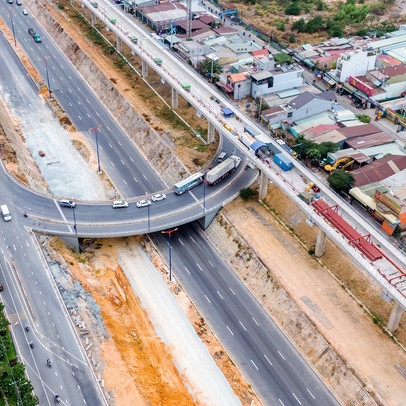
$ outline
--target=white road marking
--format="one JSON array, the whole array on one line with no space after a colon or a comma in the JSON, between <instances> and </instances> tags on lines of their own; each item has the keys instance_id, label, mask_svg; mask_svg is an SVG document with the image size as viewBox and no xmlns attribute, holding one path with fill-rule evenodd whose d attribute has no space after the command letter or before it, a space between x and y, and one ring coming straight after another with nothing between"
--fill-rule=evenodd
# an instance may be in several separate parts
<instances>
[{"instance_id":1,"label":"white road marking","mask_svg":"<svg viewBox=\"0 0 406 406\"><path fill-rule=\"evenodd\" d=\"M281 399L278 399L279 401L282 405L283 406L285 406L283 402L282 403Z\"/></svg>"},{"instance_id":2,"label":"white road marking","mask_svg":"<svg viewBox=\"0 0 406 406\"><path fill-rule=\"evenodd\" d=\"M59 204L55 199L54 202L61 216L66 223L67 221L67 220ZM70 231L71 233L72 231L72 230L70 226L69 225L67 226Z\"/></svg>"},{"instance_id":3,"label":"white road marking","mask_svg":"<svg viewBox=\"0 0 406 406\"><path fill-rule=\"evenodd\" d=\"M179 237L178 240L183 247L184 245L181 239Z\"/></svg>"},{"instance_id":4,"label":"white road marking","mask_svg":"<svg viewBox=\"0 0 406 406\"><path fill-rule=\"evenodd\" d=\"M146 176L143 174L144 179L147 180Z\"/></svg>"},{"instance_id":5,"label":"white road marking","mask_svg":"<svg viewBox=\"0 0 406 406\"><path fill-rule=\"evenodd\" d=\"M122 145L118 139L117 142L120 146Z\"/></svg>"},{"instance_id":6,"label":"white road marking","mask_svg":"<svg viewBox=\"0 0 406 406\"><path fill-rule=\"evenodd\" d=\"M111 131L111 129L107 126L106 126L109 131Z\"/></svg>"},{"instance_id":7,"label":"white road marking","mask_svg":"<svg viewBox=\"0 0 406 406\"><path fill-rule=\"evenodd\" d=\"M55 370L55 374L57 377L57 372Z\"/></svg>"},{"instance_id":8,"label":"white road marking","mask_svg":"<svg viewBox=\"0 0 406 406\"><path fill-rule=\"evenodd\" d=\"M256 365L252 359L251 362L257 370L259 370L257 366Z\"/></svg>"},{"instance_id":9,"label":"white road marking","mask_svg":"<svg viewBox=\"0 0 406 406\"><path fill-rule=\"evenodd\" d=\"M71 81L72 79L70 75L69 74L68 76Z\"/></svg>"},{"instance_id":10,"label":"white road marking","mask_svg":"<svg viewBox=\"0 0 406 406\"><path fill-rule=\"evenodd\" d=\"M2 254L4 254L4 252L2 248L0 248Z\"/></svg>"},{"instance_id":11,"label":"white road marking","mask_svg":"<svg viewBox=\"0 0 406 406\"><path fill-rule=\"evenodd\" d=\"M299 399L298 399L294 393L292 393L292 394L299 404L299 405L303 405L302 404Z\"/></svg>"},{"instance_id":12,"label":"white road marking","mask_svg":"<svg viewBox=\"0 0 406 406\"><path fill-rule=\"evenodd\" d=\"M136 183L138 183L137 179L134 177L133 178Z\"/></svg>"},{"instance_id":13,"label":"white road marking","mask_svg":"<svg viewBox=\"0 0 406 406\"><path fill-rule=\"evenodd\" d=\"M48 50L48 47L45 43L45 46Z\"/></svg>"},{"instance_id":14,"label":"white road marking","mask_svg":"<svg viewBox=\"0 0 406 406\"><path fill-rule=\"evenodd\" d=\"M220 297L220 298L224 300L222 296L219 292L218 290L217 292Z\"/></svg>"},{"instance_id":15,"label":"white road marking","mask_svg":"<svg viewBox=\"0 0 406 406\"><path fill-rule=\"evenodd\" d=\"M110 142L107 144L111 147L109 148L112 148L112 146Z\"/></svg>"},{"instance_id":16,"label":"white road marking","mask_svg":"<svg viewBox=\"0 0 406 406\"><path fill-rule=\"evenodd\" d=\"M72 104L69 102L68 104L72 107Z\"/></svg>"},{"instance_id":17,"label":"white road marking","mask_svg":"<svg viewBox=\"0 0 406 406\"><path fill-rule=\"evenodd\" d=\"M241 321L239 321L240 325L242 326L245 331L247 331L247 330Z\"/></svg>"},{"instance_id":18,"label":"white road marking","mask_svg":"<svg viewBox=\"0 0 406 406\"><path fill-rule=\"evenodd\" d=\"M90 103L90 102L87 98L86 100L89 105Z\"/></svg>"},{"instance_id":19,"label":"white road marking","mask_svg":"<svg viewBox=\"0 0 406 406\"><path fill-rule=\"evenodd\" d=\"M116 166L111 162L111 164L114 168Z\"/></svg>"},{"instance_id":20,"label":"white road marking","mask_svg":"<svg viewBox=\"0 0 406 406\"><path fill-rule=\"evenodd\" d=\"M88 118L91 118L91 116L87 113Z\"/></svg>"},{"instance_id":21,"label":"white road marking","mask_svg":"<svg viewBox=\"0 0 406 406\"><path fill-rule=\"evenodd\" d=\"M274 365L272 363L264 353L265 360L266 359L271 366Z\"/></svg>"},{"instance_id":22,"label":"white road marking","mask_svg":"<svg viewBox=\"0 0 406 406\"><path fill-rule=\"evenodd\" d=\"M71 94L72 92L72 90L70 88L68 89Z\"/></svg>"},{"instance_id":23,"label":"white road marking","mask_svg":"<svg viewBox=\"0 0 406 406\"><path fill-rule=\"evenodd\" d=\"M188 273L190 276L190 273L187 267L185 267L185 269Z\"/></svg>"},{"instance_id":24,"label":"white road marking","mask_svg":"<svg viewBox=\"0 0 406 406\"><path fill-rule=\"evenodd\" d=\"M214 265L210 262L212 261L208 261L210 265L214 268Z\"/></svg>"},{"instance_id":25,"label":"white road marking","mask_svg":"<svg viewBox=\"0 0 406 406\"><path fill-rule=\"evenodd\" d=\"M13 247L16 252L17 250L15 244L13 244Z\"/></svg>"},{"instance_id":26,"label":"white road marking","mask_svg":"<svg viewBox=\"0 0 406 406\"><path fill-rule=\"evenodd\" d=\"M99 118L101 116L99 114L96 110L96 114Z\"/></svg>"},{"instance_id":27,"label":"white road marking","mask_svg":"<svg viewBox=\"0 0 406 406\"><path fill-rule=\"evenodd\" d=\"M61 385L60 384L60 389L63 390L63 386Z\"/></svg>"},{"instance_id":28,"label":"white road marking","mask_svg":"<svg viewBox=\"0 0 406 406\"><path fill-rule=\"evenodd\" d=\"M122 159L120 160L123 165L125 166L125 164L123 160Z\"/></svg>"},{"instance_id":29,"label":"white road marking","mask_svg":"<svg viewBox=\"0 0 406 406\"><path fill-rule=\"evenodd\" d=\"M53 77L51 79L55 84L55 81Z\"/></svg>"},{"instance_id":30,"label":"white road marking","mask_svg":"<svg viewBox=\"0 0 406 406\"><path fill-rule=\"evenodd\" d=\"M230 291L234 294L232 295L235 295L235 292L230 288L232 287L229 287Z\"/></svg>"},{"instance_id":31,"label":"white road marking","mask_svg":"<svg viewBox=\"0 0 406 406\"><path fill-rule=\"evenodd\" d=\"M131 162L135 163L134 162L134 159L133 161L132 157L130 157Z\"/></svg>"},{"instance_id":32,"label":"white road marking","mask_svg":"<svg viewBox=\"0 0 406 406\"><path fill-rule=\"evenodd\" d=\"M78 104L81 105L81 103L78 99Z\"/></svg>"},{"instance_id":33,"label":"white road marking","mask_svg":"<svg viewBox=\"0 0 406 406\"><path fill-rule=\"evenodd\" d=\"M285 359L284 357L279 350L278 351L279 355L281 356L284 361Z\"/></svg>"},{"instance_id":34,"label":"white road marking","mask_svg":"<svg viewBox=\"0 0 406 406\"><path fill-rule=\"evenodd\" d=\"M125 184L126 186L127 184L127 183L124 178L123 181Z\"/></svg>"},{"instance_id":35,"label":"white road marking","mask_svg":"<svg viewBox=\"0 0 406 406\"><path fill-rule=\"evenodd\" d=\"M63 90L61 88L60 93L63 94L64 94ZM62 81L62 78L61 79Z\"/></svg>"},{"instance_id":36,"label":"white road marking","mask_svg":"<svg viewBox=\"0 0 406 406\"><path fill-rule=\"evenodd\" d=\"M232 335L233 337L234 335L234 334L228 326L226 325L227 328Z\"/></svg>"},{"instance_id":37,"label":"white road marking","mask_svg":"<svg viewBox=\"0 0 406 406\"><path fill-rule=\"evenodd\" d=\"M82 119L80 115L79 114L78 117L81 121Z\"/></svg>"},{"instance_id":38,"label":"white road marking","mask_svg":"<svg viewBox=\"0 0 406 406\"><path fill-rule=\"evenodd\" d=\"M199 264L197 262L196 265L199 269L201 271L203 271Z\"/></svg>"},{"instance_id":39,"label":"white road marking","mask_svg":"<svg viewBox=\"0 0 406 406\"><path fill-rule=\"evenodd\" d=\"M193 243L196 243L192 236L189 236Z\"/></svg>"},{"instance_id":40,"label":"white road marking","mask_svg":"<svg viewBox=\"0 0 406 406\"><path fill-rule=\"evenodd\" d=\"M211 302L207 296L205 294L205 297L210 304Z\"/></svg>"},{"instance_id":41,"label":"white road marking","mask_svg":"<svg viewBox=\"0 0 406 406\"><path fill-rule=\"evenodd\" d=\"M254 317L252 317L253 320L258 327L259 325L257 321L256 321Z\"/></svg>"},{"instance_id":42,"label":"white road marking","mask_svg":"<svg viewBox=\"0 0 406 406\"><path fill-rule=\"evenodd\" d=\"M309 393L314 400L316 398L314 396L308 388L305 389L309 392Z\"/></svg>"}]
</instances>

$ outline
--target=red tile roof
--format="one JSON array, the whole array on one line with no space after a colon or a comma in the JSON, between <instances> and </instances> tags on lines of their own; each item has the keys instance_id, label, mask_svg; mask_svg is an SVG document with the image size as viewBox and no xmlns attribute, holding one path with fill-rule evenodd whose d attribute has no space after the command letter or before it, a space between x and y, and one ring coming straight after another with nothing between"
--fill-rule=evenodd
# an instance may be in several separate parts
<instances>
[{"instance_id":1,"label":"red tile roof","mask_svg":"<svg viewBox=\"0 0 406 406\"><path fill-rule=\"evenodd\" d=\"M373 124L366 124L364 125L355 126L343 128L342 127L339 131L348 138L353 138L372 134L381 132L381 130Z\"/></svg>"},{"instance_id":2,"label":"red tile roof","mask_svg":"<svg viewBox=\"0 0 406 406\"><path fill-rule=\"evenodd\" d=\"M307 133L310 132L315 135L319 135L327 131L333 130L335 129L339 129L341 128L337 125L333 124L321 124L314 127L309 128L305 131L303 131Z\"/></svg>"},{"instance_id":3,"label":"red tile roof","mask_svg":"<svg viewBox=\"0 0 406 406\"><path fill-rule=\"evenodd\" d=\"M402 75L406 73L406 64L399 64L401 65L390 66L383 68L379 69L379 72L390 78L400 75Z\"/></svg>"},{"instance_id":4,"label":"red tile roof","mask_svg":"<svg viewBox=\"0 0 406 406\"><path fill-rule=\"evenodd\" d=\"M266 49L262 49L258 50L252 51L252 55L255 57L269 55L269 51Z\"/></svg>"},{"instance_id":5,"label":"red tile roof","mask_svg":"<svg viewBox=\"0 0 406 406\"><path fill-rule=\"evenodd\" d=\"M406 156L398 155L389 155L391 156L384 157L375 161L370 164L351 172L354 177L355 181L355 186L359 187L360 186L366 185L374 182L378 182L406 168Z\"/></svg>"}]
</instances>

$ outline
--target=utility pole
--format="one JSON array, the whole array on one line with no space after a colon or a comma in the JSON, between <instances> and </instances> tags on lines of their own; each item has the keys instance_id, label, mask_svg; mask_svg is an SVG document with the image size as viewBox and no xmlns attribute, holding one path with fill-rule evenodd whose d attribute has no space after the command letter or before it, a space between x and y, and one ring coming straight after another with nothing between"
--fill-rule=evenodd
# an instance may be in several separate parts
<instances>
[{"instance_id":1,"label":"utility pole","mask_svg":"<svg viewBox=\"0 0 406 406\"><path fill-rule=\"evenodd\" d=\"M17 46L15 32L13 21L13 19L12 15L13 11L11 10L9 10L11 21L12 29L14 40L15 46Z\"/></svg>"},{"instance_id":2,"label":"utility pole","mask_svg":"<svg viewBox=\"0 0 406 406\"><path fill-rule=\"evenodd\" d=\"M168 234L169 240L169 282L172 282L172 272L171 263L172 265L171 256L171 234L176 231L178 230L178 228L174 228L174 229L166 231L161 231L161 233L166 234Z\"/></svg>"},{"instance_id":3,"label":"utility pole","mask_svg":"<svg viewBox=\"0 0 406 406\"><path fill-rule=\"evenodd\" d=\"M187 14L188 12L187 21L187 40L190 40L192 35L192 0L187 0Z\"/></svg>"},{"instance_id":4,"label":"utility pole","mask_svg":"<svg viewBox=\"0 0 406 406\"><path fill-rule=\"evenodd\" d=\"M146 199L148 203L147 207L148 211L147 215L148 217L148 232L150 229L150 206L148 197L148 193L146 191Z\"/></svg>"},{"instance_id":5,"label":"utility pole","mask_svg":"<svg viewBox=\"0 0 406 406\"><path fill-rule=\"evenodd\" d=\"M94 128L90 128L89 130L94 130L95 134L96 142L97 155L98 163L98 171L99 175L101 173L100 160L99 153L98 136L98 129L102 127L102 125L100 125Z\"/></svg>"},{"instance_id":6,"label":"utility pole","mask_svg":"<svg viewBox=\"0 0 406 406\"><path fill-rule=\"evenodd\" d=\"M50 86L49 75L47 65L47 60L51 58L48 56L44 58L41 58L42 61L44 61L45 65L46 74L48 87L49 93L49 97L51 100L52 96L52 92Z\"/></svg>"}]
</instances>

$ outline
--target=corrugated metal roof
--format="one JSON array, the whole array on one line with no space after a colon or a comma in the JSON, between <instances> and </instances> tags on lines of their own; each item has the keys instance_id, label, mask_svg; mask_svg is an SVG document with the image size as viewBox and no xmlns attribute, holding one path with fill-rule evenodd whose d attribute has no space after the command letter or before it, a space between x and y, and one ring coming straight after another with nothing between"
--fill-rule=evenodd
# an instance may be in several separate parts
<instances>
[{"instance_id":1,"label":"corrugated metal roof","mask_svg":"<svg viewBox=\"0 0 406 406\"><path fill-rule=\"evenodd\" d=\"M391 143L395 141L393 137L385 133L381 132L379 133L373 134L361 137L346 140L346 144L350 147L357 149L367 148L371 147Z\"/></svg>"},{"instance_id":2,"label":"corrugated metal roof","mask_svg":"<svg viewBox=\"0 0 406 406\"><path fill-rule=\"evenodd\" d=\"M289 97L292 97L300 94L301 93L300 90L296 89L290 89L292 90L283 91L285 92L275 93L282 99Z\"/></svg>"},{"instance_id":3,"label":"corrugated metal roof","mask_svg":"<svg viewBox=\"0 0 406 406\"><path fill-rule=\"evenodd\" d=\"M348 138L360 137L361 136L368 135L381 132L379 128L372 124L368 124L364 125L360 125L351 127L348 127L340 129L340 132L346 136Z\"/></svg>"}]
</instances>

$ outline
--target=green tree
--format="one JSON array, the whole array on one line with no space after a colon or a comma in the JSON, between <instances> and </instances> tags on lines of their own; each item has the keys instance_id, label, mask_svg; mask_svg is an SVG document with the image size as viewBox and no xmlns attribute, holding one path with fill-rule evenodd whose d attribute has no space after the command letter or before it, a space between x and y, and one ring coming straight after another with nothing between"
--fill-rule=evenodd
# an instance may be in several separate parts
<instances>
[{"instance_id":1,"label":"green tree","mask_svg":"<svg viewBox=\"0 0 406 406\"><path fill-rule=\"evenodd\" d=\"M323 18L320 16L316 16L308 21L305 26L304 29L305 32L310 33L314 33L318 31L322 31L324 28L323 22Z\"/></svg>"},{"instance_id":2,"label":"green tree","mask_svg":"<svg viewBox=\"0 0 406 406\"><path fill-rule=\"evenodd\" d=\"M5 332L8 330L9 322L5 316L3 312L4 308L4 304L0 302L0 334L1 332Z\"/></svg>"},{"instance_id":3,"label":"green tree","mask_svg":"<svg viewBox=\"0 0 406 406\"><path fill-rule=\"evenodd\" d=\"M255 194L254 190L248 187L240 190L240 197L244 200L249 200L253 198Z\"/></svg>"},{"instance_id":4,"label":"green tree","mask_svg":"<svg viewBox=\"0 0 406 406\"><path fill-rule=\"evenodd\" d=\"M205 60L198 63L197 68L198 72L207 77L211 77L212 73L214 78L218 77L223 70L222 66L216 62L211 60L212 59L205 59ZM210 71L213 69L213 72Z\"/></svg>"},{"instance_id":5,"label":"green tree","mask_svg":"<svg viewBox=\"0 0 406 406\"><path fill-rule=\"evenodd\" d=\"M289 43L291 43L291 44L296 42L296 38L294 34L290 34L289 37Z\"/></svg>"},{"instance_id":6,"label":"green tree","mask_svg":"<svg viewBox=\"0 0 406 406\"><path fill-rule=\"evenodd\" d=\"M292 25L292 31L295 30L297 30L299 33L304 32L305 26L306 24L304 19L302 18L299 20L295 21Z\"/></svg>"},{"instance_id":7,"label":"green tree","mask_svg":"<svg viewBox=\"0 0 406 406\"><path fill-rule=\"evenodd\" d=\"M334 25L333 23L329 29L329 33L332 37L336 37L341 38L344 36L343 28L341 24L335 23Z\"/></svg>"},{"instance_id":8,"label":"green tree","mask_svg":"<svg viewBox=\"0 0 406 406\"><path fill-rule=\"evenodd\" d=\"M340 193L349 190L355 182L355 180L351 173L349 173L343 170L338 169L333 172L333 173L329 175L327 179L330 186L331 187L336 191Z\"/></svg>"},{"instance_id":9,"label":"green tree","mask_svg":"<svg viewBox=\"0 0 406 406\"><path fill-rule=\"evenodd\" d=\"M301 13L301 5L300 3L296 1L292 1L286 8L285 10L285 14L288 15L300 15Z\"/></svg>"},{"instance_id":10,"label":"green tree","mask_svg":"<svg viewBox=\"0 0 406 406\"><path fill-rule=\"evenodd\" d=\"M371 119L371 117L369 117L369 116L365 114L361 114L356 116L360 122L367 123L367 124L370 123Z\"/></svg>"}]
</instances>

